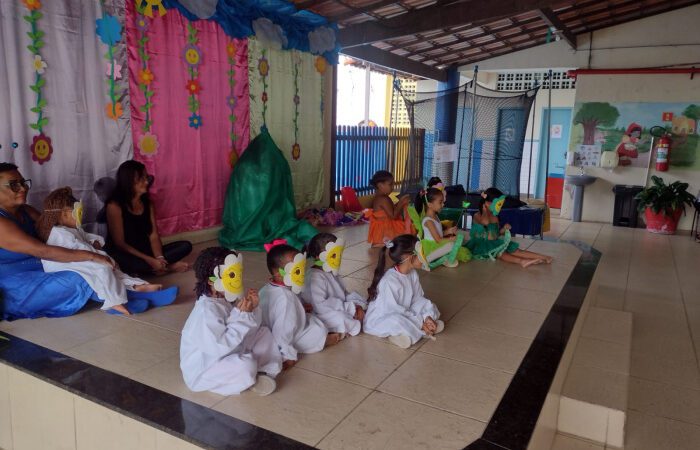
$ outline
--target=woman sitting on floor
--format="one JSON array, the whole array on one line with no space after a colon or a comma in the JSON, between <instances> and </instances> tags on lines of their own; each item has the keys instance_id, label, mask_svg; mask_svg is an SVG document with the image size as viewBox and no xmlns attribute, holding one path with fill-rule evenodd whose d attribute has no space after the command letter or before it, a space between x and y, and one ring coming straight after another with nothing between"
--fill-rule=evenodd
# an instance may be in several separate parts
<instances>
[{"instance_id":1,"label":"woman sitting on floor","mask_svg":"<svg viewBox=\"0 0 700 450\"><path fill-rule=\"evenodd\" d=\"M91 261L113 267L113 260L100 254L82 250L71 250L45 244L37 239L35 224L40 214L26 203L27 196L32 180L25 180L14 164L0 162L0 319L9 320L22 318L53 317L69 316L77 312L95 295L89 284L78 273L68 272L44 273L40 258L47 260L61 262L74 262Z\"/></svg>"},{"instance_id":2,"label":"woman sitting on floor","mask_svg":"<svg viewBox=\"0 0 700 450\"><path fill-rule=\"evenodd\" d=\"M183 272L189 270L189 265L181 260L192 252L192 244L186 240L163 245L157 230L154 208L150 200L148 192L153 180L142 163L130 160L121 164L117 172L115 189L106 207L109 234L106 250L113 257L124 272L131 274L163 274L169 272Z\"/></svg>"}]
</instances>

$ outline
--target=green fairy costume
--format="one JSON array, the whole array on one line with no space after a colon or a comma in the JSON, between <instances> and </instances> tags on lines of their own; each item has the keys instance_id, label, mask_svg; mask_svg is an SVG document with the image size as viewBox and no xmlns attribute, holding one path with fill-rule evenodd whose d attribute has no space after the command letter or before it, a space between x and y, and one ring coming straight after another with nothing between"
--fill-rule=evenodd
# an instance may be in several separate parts
<instances>
[{"instance_id":1,"label":"green fairy costume","mask_svg":"<svg viewBox=\"0 0 700 450\"><path fill-rule=\"evenodd\" d=\"M409 206L408 211L409 215L418 233L419 242L423 252L421 261L423 262L426 270L435 268L446 262L450 264L457 262L467 262L471 259L471 255L468 249L462 245L464 236L460 234L457 235L455 241L444 241L440 242L430 239L426 239L423 223L426 217L419 215L414 206ZM427 261L432 253L447 245L453 245L451 251L445 255L429 262ZM439 233L442 233L442 226L440 222L433 219L427 218L433 220Z\"/></svg>"},{"instance_id":2,"label":"green fairy costume","mask_svg":"<svg viewBox=\"0 0 700 450\"><path fill-rule=\"evenodd\" d=\"M512 253L519 249L519 244L513 241L509 230L505 231L503 236L500 235L499 223L490 223L485 226L477 222L473 222L470 234L470 238L465 246L471 251L473 259L482 260L493 260L499 257L504 253ZM506 196L504 195L494 200L489 207L490 211L494 216L498 216L505 202Z\"/></svg>"}]
</instances>

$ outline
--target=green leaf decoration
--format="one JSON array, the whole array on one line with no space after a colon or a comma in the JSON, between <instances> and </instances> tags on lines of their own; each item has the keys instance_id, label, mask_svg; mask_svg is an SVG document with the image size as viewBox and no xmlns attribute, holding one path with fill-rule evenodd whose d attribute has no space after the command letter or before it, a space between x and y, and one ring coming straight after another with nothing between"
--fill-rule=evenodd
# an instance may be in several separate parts
<instances>
[{"instance_id":1,"label":"green leaf decoration","mask_svg":"<svg viewBox=\"0 0 700 450\"><path fill-rule=\"evenodd\" d=\"M48 123L49 119L45 117L38 121L38 123L40 128L41 128L45 127Z\"/></svg>"},{"instance_id":2,"label":"green leaf decoration","mask_svg":"<svg viewBox=\"0 0 700 450\"><path fill-rule=\"evenodd\" d=\"M40 39L45 36L45 32L44 32L41 30L37 30L35 34L36 38L36 39Z\"/></svg>"},{"instance_id":3,"label":"green leaf decoration","mask_svg":"<svg viewBox=\"0 0 700 450\"><path fill-rule=\"evenodd\" d=\"M36 93L39 93L40 92L40 88L35 85L29 85L30 89Z\"/></svg>"},{"instance_id":4,"label":"green leaf decoration","mask_svg":"<svg viewBox=\"0 0 700 450\"><path fill-rule=\"evenodd\" d=\"M154 95L154 91L146 91L145 93L145 97L148 98L152 97Z\"/></svg>"},{"instance_id":5,"label":"green leaf decoration","mask_svg":"<svg viewBox=\"0 0 700 450\"><path fill-rule=\"evenodd\" d=\"M37 82L36 86L39 88L40 88L44 87L46 83L46 79L43 77L41 77Z\"/></svg>"},{"instance_id":6,"label":"green leaf decoration","mask_svg":"<svg viewBox=\"0 0 700 450\"><path fill-rule=\"evenodd\" d=\"M37 106L30 108L30 111L38 114L39 113L41 112L41 108Z\"/></svg>"},{"instance_id":7,"label":"green leaf decoration","mask_svg":"<svg viewBox=\"0 0 700 450\"><path fill-rule=\"evenodd\" d=\"M27 50L28 48L30 52L34 54L37 54L38 52L37 48L33 45L31 45L31 44L27 46Z\"/></svg>"},{"instance_id":8,"label":"green leaf decoration","mask_svg":"<svg viewBox=\"0 0 700 450\"><path fill-rule=\"evenodd\" d=\"M35 130L39 130L39 128L40 128L38 124L35 123L31 123L29 124L30 128L31 128Z\"/></svg>"},{"instance_id":9,"label":"green leaf decoration","mask_svg":"<svg viewBox=\"0 0 700 450\"><path fill-rule=\"evenodd\" d=\"M147 109L146 105L143 105L139 107L139 110L142 112L147 112L148 108Z\"/></svg>"},{"instance_id":10,"label":"green leaf decoration","mask_svg":"<svg viewBox=\"0 0 700 450\"><path fill-rule=\"evenodd\" d=\"M46 99L42 99L37 103L37 107L40 108L44 108L47 104L47 103ZM42 81L44 80L43 78Z\"/></svg>"},{"instance_id":11,"label":"green leaf decoration","mask_svg":"<svg viewBox=\"0 0 700 450\"><path fill-rule=\"evenodd\" d=\"M41 40L36 40L34 44L34 46L38 49L42 48L44 46L44 42Z\"/></svg>"},{"instance_id":12,"label":"green leaf decoration","mask_svg":"<svg viewBox=\"0 0 700 450\"><path fill-rule=\"evenodd\" d=\"M29 23L32 23L33 21L33 19L29 16L23 16L23 19Z\"/></svg>"}]
</instances>

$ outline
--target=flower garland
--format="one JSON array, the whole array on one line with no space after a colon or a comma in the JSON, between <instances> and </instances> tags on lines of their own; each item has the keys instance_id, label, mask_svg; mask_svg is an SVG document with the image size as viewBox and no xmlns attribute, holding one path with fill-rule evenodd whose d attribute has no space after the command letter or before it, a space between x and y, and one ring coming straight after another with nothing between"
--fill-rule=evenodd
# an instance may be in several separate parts
<instances>
[{"instance_id":1,"label":"flower garland","mask_svg":"<svg viewBox=\"0 0 700 450\"><path fill-rule=\"evenodd\" d=\"M144 133L139 140L138 146L142 154L148 156L152 156L157 152L159 145L157 137L151 131L153 124L150 111L153 106L152 98L154 94L151 85L155 77L149 67L149 63L150 57L147 52L147 44L149 39L146 33L149 27L149 20L143 14L136 14L136 27L139 33L138 46L138 54L140 58L141 68L138 73L137 80L139 88L144 93L145 103L138 108L146 115L142 129Z\"/></svg>"},{"instance_id":2,"label":"flower garland","mask_svg":"<svg viewBox=\"0 0 700 450\"><path fill-rule=\"evenodd\" d=\"M107 72L110 103L106 105L105 109L107 117L113 120L117 121L123 113L123 109L121 103L116 100L119 93L115 86L116 80L121 78L121 67L116 61L114 55L116 45L122 38L122 27L117 18L111 15L105 13L104 0L101 0L102 14L101 19L96 19L96 33L102 42L107 46L108 50L104 57L108 60Z\"/></svg>"},{"instance_id":3,"label":"flower garland","mask_svg":"<svg viewBox=\"0 0 700 450\"><path fill-rule=\"evenodd\" d=\"M235 78L236 72L235 68L237 48L234 41L230 40L226 47L229 69L227 73L230 90L230 95L226 98L226 102L231 111L228 118L230 123L230 134L229 134L231 149L230 148L229 162L232 169L234 167L238 159L238 154L235 148L235 144L238 138L235 131L235 123L237 119L235 112L236 101L235 92L235 88L236 82Z\"/></svg>"},{"instance_id":4,"label":"flower garland","mask_svg":"<svg viewBox=\"0 0 700 450\"><path fill-rule=\"evenodd\" d=\"M189 94L188 105L188 109L192 114L188 119L190 127L196 130L202 125L202 118L199 112L200 106L200 102L197 98L197 94L201 91L201 86L198 79L198 67L202 60L202 53L198 45L197 29L188 22L187 25L187 44L184 49L183 55L188 68L189 79L186 84L185 88Z\"/></svg>"},{"instance_id":5,"label":"flower garland","mask_svg":"<svg viewBox=\"0 0 700 450\"><path fill-rule=\"evenodd\" d=\"M31 40L31 44L27 46L33 57L32 66L35 72L35 83L30 85L30 89L37 94L36 99L36 105L29 110L37 114L37 122L28 124L32 129L36 130L40 133L33 137L33 141L30 148L32 155L32 160L38 162L40 165L50 160L53 150L50 138L44 134L44 128L48 123L48 118L44 116L44 109L47 105L47 101L42 95L42 89L46 83L46 79L43 75L48 64L43 60L40 51L44 44L43 38L45 34L42 30L38 29L37 23L44 15L39 11L42 6L40 0L23 0L24 5L29 11L29 15L24 16L24 20L30 24L31 31L27 33Z\"/></svg>"},{"instance_id":6,"label":"flower garland","mask_svg":"<svg viewBox=\"0 0 700 450\"><path fill-rule=\"evenodd\" d=\"M261 52L261 57L258 62L258 70L262 78L263 84L263 92L261 96L261 99L263 103L263 125L266 126L266 117L268 97L267 89L268 87L268 79L269 71L270 67L269 62L266 57L266 51L264 48Z\"/></svg>"},{"instance_id":7,"label":"flower garland","mask_svg":"<svg viewBox=\"0 0 700 450\"><path fill-rule=\"evenodd\" d=\"M299 55L293 54L294 66L294 91L295 93L293 99L295 109L293 122L294 124L294 134L295 142L292 147L292 156L293 160L298 160L300 157L301 148L298 142L299 127L298 123L300 98L299 93L299 72L300 60Z\"/></svg>"}]
</instances>

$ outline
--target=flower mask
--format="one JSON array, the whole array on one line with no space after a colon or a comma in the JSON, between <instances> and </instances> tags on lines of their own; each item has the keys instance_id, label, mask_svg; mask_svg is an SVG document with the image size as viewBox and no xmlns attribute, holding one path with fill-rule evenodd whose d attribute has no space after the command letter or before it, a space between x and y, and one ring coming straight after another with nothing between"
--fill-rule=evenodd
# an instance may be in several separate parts
<instances>
[{"instance_id":1,"label":"flower mask","mask_svg":"<svg viewBox=\"0 0 700 450\"><path fill-rule=\"evenodd\" d=\"M284 278L283 280L285 285L291 288L292 292L299 294L303 288L305 279L306 259L306 253L297 253L292 261L286 264L284 268L280 268L279 272Z\"/></svg>"},{"instance_id":2,"label":"flower mask","mask_svg":"<svg viewBox=\"0 0 700 450\"><path fill-rule=\"evenodd\" d=\"M242 255L229 254L225 257L224 264L214 268L214 274L209 280L214 282L214 289L218 292L224 293L226 300L232 302L243 296L243 266Z\"/></svg>"},{"instance_id":3,"label":"flower mask","mask_svg":"<svg viewBox=\"0 0 700 450\"><path fill-rule=\"evenodd\" d=\"M420 241L418 241L415 246L414 253L419 259L422 265L422 269L426 271L430 271L430 266L426 256L424 250Z\"/></svg>"},{"instance_id":4,"label":"flower mask","mask_svg":"<svg viewBox=\"0 0 700 450\"><path fill-rule=\"evenodd\" d=\"M320 253L318 262L316 261L315 265L320 266L325 272L329 272L334 275L338 275L341 264L342 256L344 249L344 240L339 238L334 242L327 243L324 251Z\"/></svg>"},{"instance_id":5,"label":"flower mask","mask_svg":"<svg viewBox=\"0 0 700 450\"><path fill-rule=\"evenodd\" d=\"M73 203L72 217L75 219L77 228L81 228L82 224L83 216L83 212L84 210L82 201L77 201Z\"/></svg>"},{"instance_id":6,"label":"flower mask","mask_svg":"<svg viewBox=\"0 0 700 450\"><path fill-rule=\"evenodd\" d=\"M489 208L492 213L496 216L498 216L504 204L506 199L506 195L503 195L493 200Z\"/></svg>"}]
</instances>

